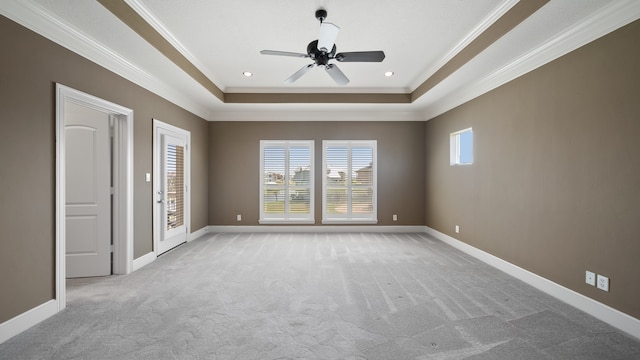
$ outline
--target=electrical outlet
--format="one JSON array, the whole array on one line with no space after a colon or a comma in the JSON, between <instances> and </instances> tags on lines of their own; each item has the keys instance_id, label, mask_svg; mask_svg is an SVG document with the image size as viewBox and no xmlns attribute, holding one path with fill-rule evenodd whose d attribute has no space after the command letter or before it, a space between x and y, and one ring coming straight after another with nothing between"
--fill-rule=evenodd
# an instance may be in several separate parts
<instances>
[{"instance_id":1,"label":"electrical outlet","mask_svg":"<svg viewBox=\"0 0 640 360\"><path fill-rule=\"evenodd\" d=\"M237 214L237 221L242 221L242 215L241 214Z\"/></svg>"},{"instance_id":2,"label":"electrical outlet","mask_svg":"<svg viewBox=\"0 0 640 360\"><path fill-rule=\"evenodd\" d=\"M599 274L597 276L597 288L607 292L609 291L609 278Z\"/></svg>"},{"instance_id":3,"label":"electrical outlet","mask_svg":"<svg viewBox=\"0 0 640 360\"><path fill-rule=\"evenodd\" d=\"M585 281L588 284L592 286L596 286L596 277L595 273L592 272L587 270L586 272Z\"/></svg>"},{"instance_id":4,"label":"electrical outlet","mask_svg":"<svg viewBox=\"0 0 640 360\"><path fill-rule=\"evenodd\" d=\"M392 220L395 221L399 220L398 219L397 214L393 214L392 216Z\"/></svg>"},{"instance_id":5,"label":"electrical outlet","mask_svg":"<svg viewBox=\"0 0 640 360\"><path fill-rule=\"evenodd\" d=\"M459 225L455 225L455 231L456 233L460 233L460 227Z\"/></svg>"}]
</instances>

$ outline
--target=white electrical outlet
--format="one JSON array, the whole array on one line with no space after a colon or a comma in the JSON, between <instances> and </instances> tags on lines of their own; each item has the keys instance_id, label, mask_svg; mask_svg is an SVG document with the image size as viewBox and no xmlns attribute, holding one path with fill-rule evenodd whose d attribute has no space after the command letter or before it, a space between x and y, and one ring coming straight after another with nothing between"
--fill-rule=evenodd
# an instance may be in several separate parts
<instances>
[{"instance_id":1,"label":"white electrical outlet","mask_svg":"<svg viewBox=\"0 0 640 360\"><path fill-rule=\"evenodd\" d=\"M237 221L242 221L242 215L241 214L237 214Z\"/></svg>"},{"instance_id":2,"label":"white electrical outlet","mask_svg":"<svg viewBox=\"0 0 640 360\"><path fill-rule=\"evenodd\" d=\"M592 286L596 286L596 277L595 273L592 272L587 270L586 272L585 281L588 284Z\"/></svg>"},{"instance_id":3,"label":"white electrical outlet","mask_svg":"<svg viewBox=\"0 0 640 360\"><path fill-rule=\"evenodd\" d=\"M145 180L146 182L150 182L151 180L151 175L150 173L146 173L145 176Z\"/></svg>"},{"instance_id":4,"label":"white electrical outlet","mask_svg":"<svg viewBox=\"0 0 640 360\"><path fill-rule=\"evenodd\" d=\"M609 290L609 278L599 274L597 276L597 288L608 292Z\"/></svg>"},{"instance_id":5,"label":"white electrical outlet","mask_svg":"<svg viewBox=\"0 0 640 360\"><path fill-rule=\"evenodd\" d=\"M460 233L460 227L459 225L455 225L455 231L456 233Z\"/></svg>"},{"instance_id":6,"label":"white electrical outlet","mask_svg":"<svg viewBox=\"0 0 640 360\"><path fill-rule=\"evenodd\" d=\"M392 220L395 221L397 221L398 218L396 214L393 214L392 216Z\"/></svg>"}]
</instances>

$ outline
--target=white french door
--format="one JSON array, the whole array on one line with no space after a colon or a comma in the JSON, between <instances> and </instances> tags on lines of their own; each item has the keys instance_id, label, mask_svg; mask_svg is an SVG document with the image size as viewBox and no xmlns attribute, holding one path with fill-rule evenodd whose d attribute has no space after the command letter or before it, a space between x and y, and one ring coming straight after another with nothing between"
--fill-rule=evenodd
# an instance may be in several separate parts
<instances>
[{"instance_id":1,"label":"white french door","mask_svg":"<svg viewBox=\"0 0 640 360\"><path fill-rule=\"evenodd\" d=\"M154 213L154 236L155 254L159 255L187 241L189 228L189 150L190 132L181 129L154 119L154 139L155 143L154 150L154 196L155 200Z\"/></svg>"}]
</instances>

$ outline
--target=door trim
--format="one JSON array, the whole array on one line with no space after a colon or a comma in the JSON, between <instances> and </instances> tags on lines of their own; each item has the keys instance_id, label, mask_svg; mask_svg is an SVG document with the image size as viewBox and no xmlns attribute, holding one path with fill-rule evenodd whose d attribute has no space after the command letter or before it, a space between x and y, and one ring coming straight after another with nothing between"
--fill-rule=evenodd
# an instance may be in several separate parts
<instances>
[{"instance_id":1,"label":"door trim","mask_svg":"<svg viewBox=\"0 0 640 360\"><path fill-rule=\"evenodd\" d=\"M160 180L158 176L158 171L160 167L161 156L158 152L158 144L159 138L158 129L164 129L179 134L186 137L186 145L184 171L185 177L184 179L187 191L185 198L184 220L186 228L186 242L189 242L189 235L191 230L190 226L190 213L191 209L190 205L191 189L190 180L191 168L190 163L191 137L189 131L161 121L156 119L153 119L153 200L153 251L156 256L160 256L158 246L161 234L160 231L161 218L160 212L156 203L157 194L160 189Z\"/></svg>"},{"instance_id":2,"label":"door trim","mask_svg":"<svg viewBox=\"0 0 640 360\"><path fill-rule=\"evenodd\" d=\"M116 119L113 156L114 166L114 186L113 225L114 249L113 274L127 274L131 272L133 267L133 110L96 97L60 84L56 84L56 220L56 298L58 312L66 308L66 246L65 242L66 234L66 227L65 220L66 216L65 163L65 126L64 115L65 103L70 102L113 115Z\"/></svg>"}]
</instances>

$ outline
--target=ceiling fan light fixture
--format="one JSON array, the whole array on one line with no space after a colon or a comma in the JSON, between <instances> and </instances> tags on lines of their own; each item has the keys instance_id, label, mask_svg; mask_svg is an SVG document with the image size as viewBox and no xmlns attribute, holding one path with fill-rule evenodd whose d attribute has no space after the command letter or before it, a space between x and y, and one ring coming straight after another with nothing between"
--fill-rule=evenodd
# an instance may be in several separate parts
<instances>
[{"instance_id":1,"label":"ceiling fan light fixture","mask_svg":"<svg viewBox=\"0 0 640 360\"><path fill-rule=\"evenodd\" d=\"M337 49L335 41L340 30L335 24L324 22L328 13L324 9L320 9L315 13L316 17L320 22L320 30L318 39L310 42L307 46L307 54L300 53L270 50L261 50L260 53L264 55L274 55L294 57L310 58L314 63L306 65L284 81L287 85L294 82L309 71L313 67L318 66L322 66L334 81L339 85L347 85L349 80L336 64L329 63L330 59L339 62L382 62L386 56L382 50L374 51L365 51L336 53ZM388 76L394 75L391 71Z\"/></svg>"},{"instance_id":2,"label":"ceiling fan light fixture","mask_svg":"<svg viewBox=\"0 0 640 360\"><path fill-rule=\"evenodd\" d=\"M386 77L390 77L394 75L395 73L392 71L388 71L384 73L385 78Z\"/></svg>"}]
</instances>

